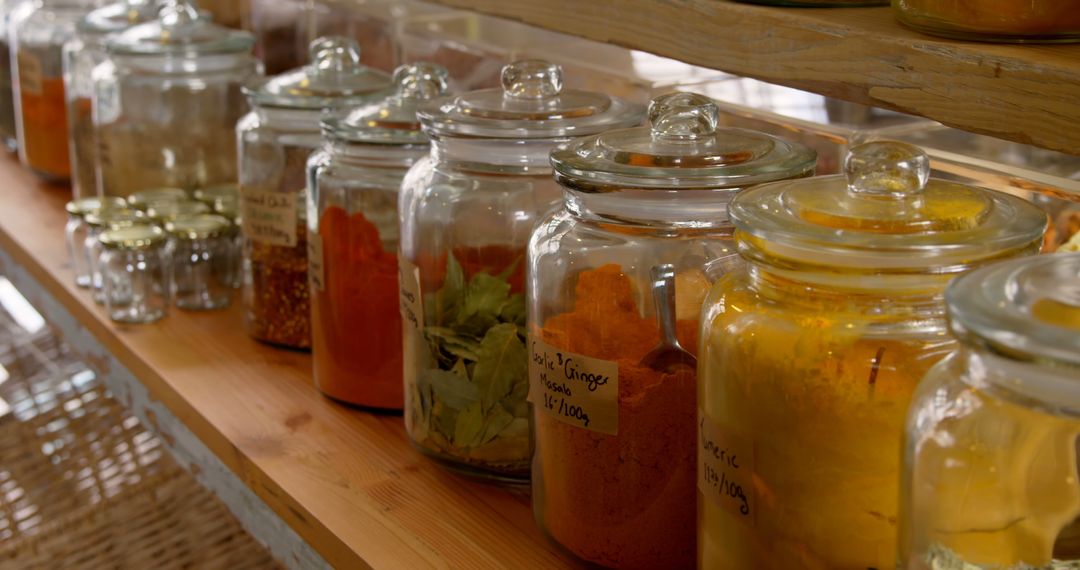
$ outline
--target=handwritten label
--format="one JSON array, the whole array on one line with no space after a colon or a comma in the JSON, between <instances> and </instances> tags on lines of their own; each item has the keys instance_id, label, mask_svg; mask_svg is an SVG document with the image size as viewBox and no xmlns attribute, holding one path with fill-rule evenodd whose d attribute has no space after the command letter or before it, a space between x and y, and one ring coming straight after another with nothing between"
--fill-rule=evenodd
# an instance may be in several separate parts
<instances>
[{"instance_id":1,"label":"handwritten label","mask_svg":"<svg viewBox=\"0 0 1080 570\"><path fill-rule=\"evenodd\" d=\"M419 268L400 254L398 260L399 274L400 308L403 324L413 330L420 330L422 326L423 313L421 293L419 283Z\"/></svg>"},{"instance_id":2,"label":"handwritten label","mask_svg":"<svg viewBox=\"0 0 1080 570\"><path fill-rule=\"evenodd\" d=\"M534 337L530 337L529 375L530 379L529 401L542 411L568 424L598 432L613 435L618 434L618 363L575 354L555 348Z\"/></svg>"},{"instance_id":3,"label":"handwritten label","mask_svg":"<svg viewBox=\"0 0 1080 570\"><path fill-rule=\"evenodd\" d=\"M298 223L297 210L298 194L291 192L259 192L241 189L242 224L245 236L252 240L276 246L293 247L297 245L297 227Z\"/></svg>"},{"instance_id":4,"label":"handwritten label","mask_svg":"<svg viewBox=\"0 0 1080 570\"><path fill-rule=\"evenodd\" d=\"M314 291L323 291L325 288L325 282L322 238L320 234L313 232L308 232L307 247L308 271L310 286Z\"/></svg>"},{"instance_id":5,"label":"handwritten label","mask_svg":"<svg viewBox=\"0 0 1080 570\"><path fill-rule=\"evenodd\" d=\"M698 415L698 490L712 502L721 508L751 524L754 519L752 492L753 449L750 443L717 426L699 408Z\"/></svg>"},{"instance_id":6,"label":"handwritten label","mask_svg":"<svg viewBox=\"0 0 1080 570\"><path fill-rule=\"evenodd\" d=\"M38 57L24 50L20 50L17 55L19 84L20 91L28 94L39 95L43 94L43 74L41 61Z\"/></svg>"}]
</instances>

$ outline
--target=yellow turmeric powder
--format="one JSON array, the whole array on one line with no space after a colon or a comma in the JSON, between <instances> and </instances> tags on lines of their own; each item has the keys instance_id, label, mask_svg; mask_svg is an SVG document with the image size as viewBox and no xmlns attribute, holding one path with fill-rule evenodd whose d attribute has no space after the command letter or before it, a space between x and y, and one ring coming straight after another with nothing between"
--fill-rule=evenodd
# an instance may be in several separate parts
<instances>
[{"instance_id":1,"label":"yellow turmeric powder","mask_svg":"<svg viewBox=\"0 0 1080 570\"><path fill-rule=\"evenodd\" d=\"M618 265L610 264L581 273L577 278L574 310L547 319L538 333L544 342L561 350L618 363L618 435L608 435L568 424L538 409L535 418L536 455L533 476L534 505L541 525L550 537L584 561L615 568L688 568L694 565L695 541L695 421L696 371L689 368L676 369L673 373L662 373L640 365L641 359L660 342L655 317L641 317L632 283ZM692 351L696 347L697 320L680 318L677 323L679 341Z\"/></svg>"}]
</instances>

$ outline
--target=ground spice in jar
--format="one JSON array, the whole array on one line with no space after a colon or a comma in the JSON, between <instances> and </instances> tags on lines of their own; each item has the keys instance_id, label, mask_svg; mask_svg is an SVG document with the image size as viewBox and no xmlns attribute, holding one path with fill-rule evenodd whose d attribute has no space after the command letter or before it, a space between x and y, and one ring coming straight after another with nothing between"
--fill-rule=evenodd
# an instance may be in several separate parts
<instances>
[{"instance_id":1,"label":"ground spice in jar","mask_svg":"<svg viewBox=\"0 0 1080 570\"><path fill-rule=\"evenodd\" d=\"M350 215L343 207L327 207L320 219L319 234L322 244L322 288L316 287L312 295L312 326L314 374L316 385L326 395L348 403L384 409L401 409L403 404L401 322L398 304L399 295L397 256L384 249L377 227L358 212Z\"/></svg>"},{"instance_id":2,"label":"ground spice in jar","mask_svg":"<svg viewBox=\"0 0 1080 570\"><path fill-rule=\"evenodd\" d=\"M67 137L67 118L63 79L58 78L41 78L35 86L24 82L20 94L21 111L23 130L23 154L29 167L41 174L59 179L67 179L70 175L69 148Z\"/></svg>"},{"instance_id":3,"label":"ground spice in jar","mask_svg":"<svg viewBox=\"0 0 1080 570\"><path fill-rule=\"evenodd\" d=\"M656 318L640 316L633 284L618 265L611 264L579 274L573 311L549 318L539 332L545 343L573 353L617 362L619 375L618 435L609 435L569 425L543 412L535 414L536 470L534 476L535 501L542 526L554 540L584 560L613 568L690 568L695 565L696 505L696 371L685 367L667 374L640 365L642 358L660 342ZM697 344L697 320L677 320L679 341L693 353Z\"/></svg>"},{"instance_id":4,"label":"ground spice in jar","mask_svg":"<svg viewBox=\"0 0 1080 570\"><path fill-rule=\"evenodd\" d=\"M300 220L296 231L297 243L295 247L272 245L257 241L251 243L249 256L251 283L246 289L246 294L252 297L246 301L249 334L259 340L273 344L300 349L309 349L311 345L309 289L308 284L307 231L305 221Z\"/></svg>"}]
</instances>

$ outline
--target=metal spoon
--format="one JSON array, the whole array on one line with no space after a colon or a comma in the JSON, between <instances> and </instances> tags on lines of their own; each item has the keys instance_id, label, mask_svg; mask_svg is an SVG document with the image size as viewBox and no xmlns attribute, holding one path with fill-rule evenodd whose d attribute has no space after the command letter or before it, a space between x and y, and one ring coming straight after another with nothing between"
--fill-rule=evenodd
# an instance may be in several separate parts
<instances>
[{"instance_id":1,"label":"metal spoon","mask_svg":"<svg viewBox=\"0 0 1080 570\"><path fill-rule=\"evenodd\" d=\"M652 289L661 339L659 344L642 358L641 365L661 372L667 372L679 365L683 365L696 368L696 358L680 346L676 333L675 269L673 264L661 264L651 268Z\"/></svg>"}]
</instances>

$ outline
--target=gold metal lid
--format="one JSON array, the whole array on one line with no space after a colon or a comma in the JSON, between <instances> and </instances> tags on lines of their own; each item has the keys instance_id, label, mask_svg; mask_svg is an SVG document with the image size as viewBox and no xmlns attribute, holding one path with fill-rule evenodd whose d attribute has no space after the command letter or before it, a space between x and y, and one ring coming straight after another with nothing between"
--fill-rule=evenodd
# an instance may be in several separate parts
<instances>
[{"instance_id":1,"label":"gold metal lid","mask_svg":"<svg viewBox=\"0 0 1080 570\"><path fill-rule=\"evenodd\" d=\"M134 193L128 197L127 201L130 206L141 210L145 210L149 208L151 204L164 201L184 201L189 200L189 194L182 188L164 187L144 190Z\"/></svg>"},{"instance_id":2,"label":"gold metal lid","mask_svg":"<svg viewBox=\"0 0 1080 570\"><path fill-rule=\"evenodd\" d=\"M166 239L165 233L161 228L151 225L136 225L128 227L108 230L102 233L99 239L104 248L110 250L135 250L146 249L164 244Z\"/></svg>"},{"instance_id":3,"label":"gold metal lid","mask_svg":"<svg viewBox=\"0 0 1080 570\"><path fill-rule=\"evenodd\" d=\"M112 228L132 226L132 225L149 223L149 220L144 212L132 208L124 207L115 207L113 208L103 208L87 213L84 217L84 221L90 226L94 228Z\"/></svg>"},{"instance_id":4,"label":"gold metal lid","mask_svg":"<svg viewBox=\"0 0 1080 570\"><path fill-rule=\"evenodd\" d=\"M180 217L166 223L165 230L168 235L177 239L190 240L197 240L213 238L224 236L229 232L231 225L229 220L223 216L212 214L197 215Z\"/></svg>"},{"instance_id":5,"label":"gold metal lid","mask_svg":"<svg viewBox=\"0 0 1080 570\"><path fill-rule=\"evenodd\" d=\"M99 197L89 197L70 201L65 206L66 212L77 217L82 217L96 210L104 208L117 208L125 206L126 202L123 198L115 197L97 198Z\"/></svg>"},{"instance_id":6,"label":"gold metal lid","mask_svg":"<svg viewBox=\"0 0 1080 570\"><path fill-rule=\"evenodd\" d=\"M191 216L210 213L211 209L206 203L188 200L181 202L160 202L152 204L146 213L151 219L160 224L182 217Z\"/></svg>"}]
</instances>

